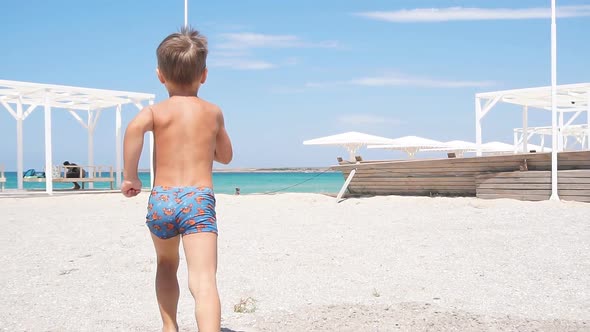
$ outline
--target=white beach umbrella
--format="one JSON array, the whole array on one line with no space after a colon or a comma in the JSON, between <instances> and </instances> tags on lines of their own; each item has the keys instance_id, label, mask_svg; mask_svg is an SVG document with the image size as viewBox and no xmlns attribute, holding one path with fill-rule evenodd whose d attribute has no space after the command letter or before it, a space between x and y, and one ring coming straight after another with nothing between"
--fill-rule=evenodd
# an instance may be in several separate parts
<instances>
[{"instance_id":1,"label":"white beach umbrella","mask_svg":"<svg viewBox=\"0 0 590 332\"><path fill-rule=\"evenodd\" d=\"M462 156L466 152L474 152L477 150L477 146L475 143L459 140L454 140L452 141L444 142L444 147L428 149L423 149L420 151L429 152L453 152L458 156Z\"/></svg>"},{"instance_id":2,"label":"white beach umbrella","mask_svg":"<svg viewBox=\"0 0 590 332\"><path fill-rule=\"evenodd\" d=\"M494 142L490 142L483 144L482 145L482 150L486 152L492 152L505 153L510 152L514 153L515 149L514 145L497 141L492 141Z\"/></svg>"},{"instance_id":3,"label":"white beach umbrella","mask_svg":"<svg viewBox=\"0 0 590 332\"><path fill-rule=\"evenodd\" d=\"M392 140L394 141L388 144L374 145L369 145L368 148L371 149L381 149L398 150L406 152L410 158L413 158L415 154L419 151L428 149L443 148L445 147L445 143L429 139L416 136L405 136Z\"/></svg>"},{"instance_id":4,"label":"white beach umbrella","mask_svg":"<svg viewBox=\"0 0 590 332\"><path fill-rule=\"evenodd\" d=\"M356 153L361 148L367 145L374 144L388 144L392 142L392 139L387 138L353 131L330 136L307 140L302 143L305 145L317 145L340 146L346 148L349 153L350 160L353 161Z\"/></svg>"}]
</instances>

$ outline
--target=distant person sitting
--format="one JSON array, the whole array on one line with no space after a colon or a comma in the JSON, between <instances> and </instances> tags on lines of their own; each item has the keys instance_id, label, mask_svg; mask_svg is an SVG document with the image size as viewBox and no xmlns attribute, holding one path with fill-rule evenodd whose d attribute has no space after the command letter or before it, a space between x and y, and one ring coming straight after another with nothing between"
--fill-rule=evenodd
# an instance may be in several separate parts
<instances>
[{"instance_id":1,"label":"distant person sitting","mask_svg":"<svg viewBox=\"0 0 590 332\"><path fill-rule=\"evenodd\" d=\"M235 195L240 195L240 189L241 188L237 187L235 189Z\"/></svg>"},{"instance_id":2,"label":"distant person sitting","mask_svg":"<svg viewBox=\"0 0 590 332\"><path fill-rule=\"evenodd\" d=\"M70 163L69 161L64 161L63 164L66 168L66 172L65 177L68 178L83 178L85 175L85 171L80 167L72 167L74 166L78 166L78 165L74 163ZM77 183L79 182L73 182L74 186L73 189L78 190L82 187Z\"/></svg>"}]
</instances>

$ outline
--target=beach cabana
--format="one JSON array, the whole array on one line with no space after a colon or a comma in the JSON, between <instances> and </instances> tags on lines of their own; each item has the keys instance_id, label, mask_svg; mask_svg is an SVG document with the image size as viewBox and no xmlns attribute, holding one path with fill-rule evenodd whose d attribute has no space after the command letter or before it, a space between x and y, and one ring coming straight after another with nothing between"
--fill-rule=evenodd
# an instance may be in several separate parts
<instances>
[{"instance_id":1,"label":"beach cabana","mask_svg":"<svg viewBox=\"0 0 590 332\"><path fill-rule=\"evenodd\" d=\"M528 122L528 109L534 109L552 112L552 122L551 131L553 139L552 146L552 198L557 200L557 153L563 151L563 137L561 133L567 130L582 113L586 113L586 125L590 126L590 83L585 83L561 85L556 84L555 56L552 56L552 85L550 86L479 93L475 95L476 135L477 155L482 156L482 119L499 103L507 103L522 107L522 117L523 121L522 134L523 139L522 150L527 151L529 135ZM552 49L555 50L555 32L552 31ZM586 141L590 136L590 132L586 131ZM556 16L553 15L553 23ZM566 119L566 113L569 118Z\"/></svg>"},{"instance_id":2,"label":"beach cabana","mask_svg":"<svg viewBox=\"0 0 590 332\"><path fill-rule=\"evenodd\" d=\"M414 158L416 153L422 150L428 149L443 148L445 147L445 143L438 141L420 137L416 136L406 136L395 139L393 139L391 143L378 145L370 145L366 148L373 149L381 149L398 150L403 151L408 154L409 158Z\"/></svg>"},{"instance_id":3,"label":"beach cabana","mask_svg":"<svg viewBox=\"0 0 590 332\"><path fill-rule=\"evenodd\" d=\"M335 135L329 136L308 140L303 142L304 145L314 145L337 146L343 147L348 151L350 160L351 161L355 161L355 156L359 149L365 146L373 144L389 144L393 143L393 140L388 138L357 132L352 131Z\"/></svg>"},{"instance_id":4,"label":"beach cabana","mask_svg":"<svg viewBox=\"0 0 590 332\"><path fill-rule=\"evenodd\" d=\"M567 150L572 137L574 144L579 143L582 149L590 149L590 140L587 139L588 131L588 125L584 124L580 124L576 125L570 125L563 128L560 132L560 136L563 137L563 150ZM535 136L540 137L541 147L543 147L543 151L549 151L545 146L545 137L547 136L552 137L552 127L548 126L541 126L539 127L530 127L526 129L528 133L527 140L528 141ZM514 128L514 144L523 146L525 143L524 134L525 128Z\"/></svg>"},{"instance_id":5,"label":"beach cabana","mask_svg":"<svg viewBox=\"0 0 590 332\"><path fill-rule=\"evenodd\" d=\"M121 113L124 105L133 105L140 109L149 104L153 104L156 95L151 94L97 89L25 82L0 80L0 103L16 120L17 167L18 189L23 190L23 123L29 115L37 109L42 107L44 114L45 155L46 192L51 195L53 188L52 129L52 111L61 111L70 113L88 132L88 167L94 167L94 132L98 119L105 109L115 109L115 122L116 184L118 188L121 183L122 155L122 126ZM150 156L153 150L153 139L150 134ZM153 166L151 172L153 180Z\"/></svg>"},{"instance_id":6,"label":"beach cabana","mask_svg":"<svg viewBox=\"0 0 590 332\"><path fill-rule=\"evenodd\" d=\"M481 93L476 94L476 144L481 144L482 140L482 119L499 103L506 103L516 105L522 107L523 128L519 128L518 132L522 135L524 150L528 150L526 146L530 137L529 133L534 133L536 128L528 128L528 110L533 109L545 111L551 111L551 86L542 87L510 90ZM558 151L562 151L563 147L563 135L577 126L573 124L584 112L586 115L586 128L590 123L590 83L582 83L578 84L561 85L557 86L557 99L558 127L560 134L558 136ZM590 135L590 132L585 131L586 141ZM552 127L543 127L550 129L548 135L552 134Z\"/></svg>"}]
</instances>

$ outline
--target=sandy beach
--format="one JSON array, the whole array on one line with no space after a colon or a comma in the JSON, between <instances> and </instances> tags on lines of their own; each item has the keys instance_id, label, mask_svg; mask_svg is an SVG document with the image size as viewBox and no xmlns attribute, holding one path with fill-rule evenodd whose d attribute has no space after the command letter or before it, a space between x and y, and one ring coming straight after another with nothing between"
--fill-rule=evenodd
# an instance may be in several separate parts
<instances>
[{"instance_id":1,"label":"sandy beach","mask_svg":"<svg viewBox=\"0 0 590 332\"><path fill-rule=\"evenodd\" d=\"M314 194L280 194L269 196L246 195L238 196L218 195L219 241L219 280L223 331L590 331L590 204L570 202L527 202L465 198L382 197L351 199L338 203L331 197ZM0 199L1 263L0 331L159 331L160 323L153 283L155 270L154 250L144 220L147 192L128 200L119 194L102 194ZM192 297L188 291L184 261L181 257L180 277L181 297L178 316L181 331L195 331ZM255 299L255 307L247 307L251 312L234 312L234 305L248 298Z\"/></svg>"}]
</instances>

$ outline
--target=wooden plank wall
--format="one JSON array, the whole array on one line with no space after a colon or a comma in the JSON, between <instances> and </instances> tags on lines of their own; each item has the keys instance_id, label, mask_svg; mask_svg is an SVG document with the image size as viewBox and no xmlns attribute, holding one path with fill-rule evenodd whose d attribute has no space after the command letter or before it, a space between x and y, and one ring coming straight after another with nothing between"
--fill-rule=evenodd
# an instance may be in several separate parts
<instances>
[{"instance_id":1,"label":"wooden plank wall","mask_svg":"<svg viewBox=\"0 0 590 332\"><path fill-rule=\"evenodd\" d=\"M349 196L375 195L464 196L476 196L476 176L481 174L511 172L523 170L534 171L549 171L551 166L551 153L531 153L526 154L479 157L439 159L429 160L377 161L378 162L364 161L358 163L342 162L334 168L342 171L345 179L352 169L357 169L357 173L351 182L348 190ZM559 170L590 169L590 151L559 153Z\"/></svg>"},{"instance_id":2,"label":"wooden plank wall","mask_svg":"<svg viewBox=\"0 0 590 332\"><path fill-rule=\"evenodd\" d=\"M490 199L497 198L509 198L523 200L537 201L550 199L551 194L551 171L518 171L516 172L510 172L483 174L476 176L476 194L478 198ZM558 172L558 194L561 199L575 201L590 202L590 170L563 170Z\"/></svg>"}]
</instances>

